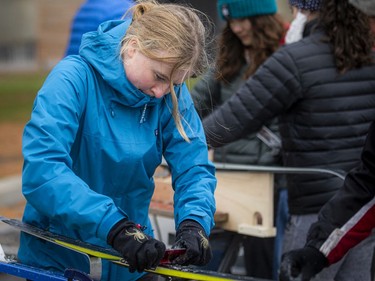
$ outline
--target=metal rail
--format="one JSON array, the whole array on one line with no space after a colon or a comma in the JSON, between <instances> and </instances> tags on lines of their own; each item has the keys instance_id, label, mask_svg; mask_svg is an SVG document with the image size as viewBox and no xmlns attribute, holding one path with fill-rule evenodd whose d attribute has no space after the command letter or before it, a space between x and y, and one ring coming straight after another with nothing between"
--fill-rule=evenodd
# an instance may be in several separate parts
<instances>
[{"instance_id":1,"label":"metal rail","mask_svg":"<svg viewBox=\"0 0 375 281\"><path fill-rule=\"evenodd\" d=\"M280 174L318 174L316 173L329 174L333 175L343 180L345 179L345 172L326 169L320 168L303 168L293 167L273 166L247 165L223 163L213 162L217 170L240 171L263 172L270 172Z\"/></svg>"}]
</instances>

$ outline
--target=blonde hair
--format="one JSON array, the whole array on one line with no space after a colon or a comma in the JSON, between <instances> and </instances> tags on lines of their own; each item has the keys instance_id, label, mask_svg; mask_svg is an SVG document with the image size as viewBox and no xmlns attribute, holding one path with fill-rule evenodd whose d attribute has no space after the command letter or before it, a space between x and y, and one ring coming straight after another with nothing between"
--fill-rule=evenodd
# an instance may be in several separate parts
<instances>
[{"instance_id":1,"label":"blonde hair","mask_svg":"<svg viewBox=\"0 0 375 281\"><path fill-rule=\"evenodd\" d=\"M186 141L190 141L186 134L181 122L181 118L178 109L178 103L177 96L175 92L172 78L175 72L183 70L186 74L186 78L193 76L198 76L202 74L211 66L212 60L210 48L213 36L213 25L203 13L193 8L176 4L161 4L153 0L138 0L136 4L131 8L132 16L132 22L127 31L122 41L121 56L123 57L130 41L136 40L140 53L151 59L168 63L173 65L170 80L170 89L173 106L172 114L179 132ZM167 56L159 57L161 52L169 54Z\"/></svg>"}]
</instances>

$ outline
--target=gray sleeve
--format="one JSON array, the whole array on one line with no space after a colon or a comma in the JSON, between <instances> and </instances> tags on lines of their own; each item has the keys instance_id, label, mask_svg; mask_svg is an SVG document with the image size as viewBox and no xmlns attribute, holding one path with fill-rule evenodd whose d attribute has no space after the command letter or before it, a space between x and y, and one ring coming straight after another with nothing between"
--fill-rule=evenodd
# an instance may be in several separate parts
<instances>
[{"instance_id":1,"label":"gray sleeve","mask_svg":"<svg viewBox=\"0 0 375 281\"><path fill-rule=\"evenodd\" d=\"M211 69L197 81L191 92L195 107L201 118L203 118L211 114L214 109L220 102L220 84L215 78L214 70Z\"/></svg>"}]
</instances>

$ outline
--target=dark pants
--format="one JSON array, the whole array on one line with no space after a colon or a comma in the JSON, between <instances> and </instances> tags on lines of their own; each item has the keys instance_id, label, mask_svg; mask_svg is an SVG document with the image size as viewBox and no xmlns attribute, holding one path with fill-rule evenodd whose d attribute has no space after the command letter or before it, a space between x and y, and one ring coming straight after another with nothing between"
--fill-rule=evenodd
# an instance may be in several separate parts
<instances>
[{"instance_id":1,"label":"dark pants","mask_svg":"<svg viewBox=\"0 0 375 281\"><path fill-rule=\"evenodd\" d=\"M201 267L202 269L231 273L230 268L235 264L241 244L244 249L244 266L246 270L247 276L268 279L272 279L272 272L274 248L274 238L263 238L253 237L219 229L214 229L211 234L209 239L213 254L212 260L205 266Z\"/></svg>"},{"instance_id":2,"label":"dark pants","mask_svg":"<svg viewBox=\"0 0 375 281\"><path fill-rule=\"evenodd\" d=\"M245 265L246 271L248 276L265 279L272 279L273 275L274 243L274 238L262 238L258 237L246 236L243 242L244 253Z\"/></svg>"},{"instance_id":3,"label":"dark pants","mask_svg":"<svg viewBox=\"0 0 375 281\"><path fill-rule=\"evenodd\" d=\"M374 248L373 255L371 269L371 280L375 281L375 250Z\"/></svg>"}]
</instances>

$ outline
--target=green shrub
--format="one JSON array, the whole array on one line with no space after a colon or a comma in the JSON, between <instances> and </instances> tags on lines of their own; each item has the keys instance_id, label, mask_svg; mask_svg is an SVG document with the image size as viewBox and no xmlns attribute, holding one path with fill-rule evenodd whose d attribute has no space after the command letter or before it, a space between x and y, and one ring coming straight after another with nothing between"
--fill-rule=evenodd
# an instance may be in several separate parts
<instances>
[{"instance_id":1,"label":"green shrub","mask_svg":"<svg viewBox=\"0 0 375 281\"><path fill-rule=\"evenodd\" d=\"M0 75L0 122L26 122L29 118L32 108L32 104L39 89L42 85L46 75L45 73L34 73L30 74L6 74Z\"/></svg>"}]
</instances>

